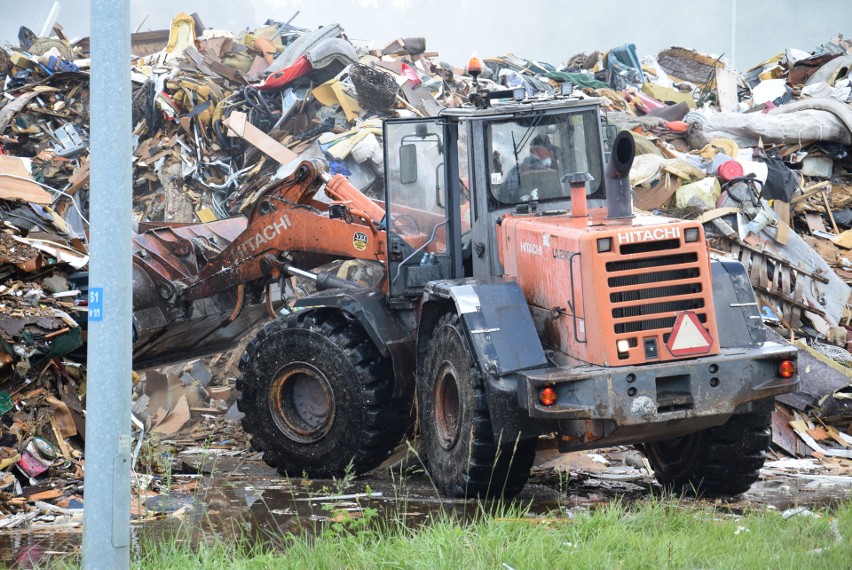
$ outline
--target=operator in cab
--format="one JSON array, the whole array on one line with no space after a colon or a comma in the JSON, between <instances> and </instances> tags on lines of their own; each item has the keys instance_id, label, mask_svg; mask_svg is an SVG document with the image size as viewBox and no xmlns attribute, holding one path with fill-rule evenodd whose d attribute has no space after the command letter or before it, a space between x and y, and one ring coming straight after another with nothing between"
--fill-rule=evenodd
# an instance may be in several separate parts
<instances>
[{"instance_id":1,"label":"operator in cab","mask_svg":"<svg viewBox=\"0 0 852 570\"><path fill-rule=\"evenodd\" d=\"M549 171L558 172L557 157L557 148L550 140L546 134L538 134L531 140L529 148L529 155L522 160L520 164L514 166L509 170L506 180L506 201L512 203L538 199L537 192L530 192L530 188L524 188L525 184L521 182L525 174L541 171Z\"/></svg>"},{"instance_id":2,"label":"operator in cab","mask_svg":"<svg viewBox=\"0 0 852 570\"><path fill-rule=\"evenodd\" d=\"M548 169L553 170L557 170L556 159L556 148L551 142L549 138L546 134L539 134L530 142L530 154L521 162L521 172L527 172L535 170L543 170Z\"/></svg>"}]
</instances>

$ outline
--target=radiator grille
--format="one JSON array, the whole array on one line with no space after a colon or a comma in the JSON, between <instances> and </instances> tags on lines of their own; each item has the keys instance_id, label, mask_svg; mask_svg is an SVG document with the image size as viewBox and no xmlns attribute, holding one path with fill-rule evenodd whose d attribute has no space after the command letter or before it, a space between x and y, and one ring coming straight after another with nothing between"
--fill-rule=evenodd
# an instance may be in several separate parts
<instances>
[{"instance_id":1,"label":"radiator grille","mask_svg":"<svg viewBox=\"0 0 852 570\"><path fill-rule=\"evenodd\" d=\"M638 258L608 262L606 265L607 272L614 273L625 271L658 267L674 266L695 263L698 257L697 253L691 252L673 255Z\"/></svg>"},{"instance_id":2,"label":"radiator grille","mask_svg":"<svg viewBox=\"0 0 852 570\"><path fill-rule=\"evenodd\" d=\"M673 326L678 312L694 311L702 322L706 322L706 308L708 304L700 280L702 274L698 253L677 251L681 248L680 240L662 240L643 244L641 248L634 247L630 252L631 258L608 261L605 265L614 332L618 335L641 333L658 330L667 333Z\"/></svg>"},{"instance_id":3,"label":"radiator grille","mask_svg":"<svg viewBox=\"0 0 852 570\"><path fill-rule=\"evenodd\" d=\"M610 294L610 298L613 303L624 303L634 301L640 301L664 297L679 296L689 295L701 292L701 283L676 285L665 287L657 287L644 289L633 290ZM616 316L614 309L613 316Z\"/></svg>"},{"instance_id":4,"label":"radiator grille","mask_svg":"<svg viewBox=\"0 0 852 570\"><path fill-rule=\"evenodd\" d=\"M697 278L700 274L696 267L686 269L655 271L656 272L610 277L607 284L612 288L618 288L667 281L677 281Z\"/></svg>"}]
</instances>

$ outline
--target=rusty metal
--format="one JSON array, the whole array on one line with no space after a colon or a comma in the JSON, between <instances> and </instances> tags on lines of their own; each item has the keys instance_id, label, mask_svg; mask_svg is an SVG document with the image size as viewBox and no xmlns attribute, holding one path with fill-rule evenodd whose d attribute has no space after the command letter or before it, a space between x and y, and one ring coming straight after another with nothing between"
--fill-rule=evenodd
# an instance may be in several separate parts
<instances>
[{"instance_id":1,"label":"rusty metal","mask_svg":"<svg viewBox=\"0 0 852 570\"><path fill-rule=\"evenodd\" d=\"M267 316L271 319L276 318L277 315L275 311L273 302L272 297L272 292L271 285L267 285L266 290L266 302Z\"/></svg>"},{"instance_id":2,"label":"rusty metal","mask_svg":"<svg viewBox=\"0 0 852 570\"><path fill-rule=\"evenodd\" d=\"M245 295L245 285L240 283L237 287L237 302L232 313L229 318L229 322L233 322L238 316L242 308Z\"/></svg>"},{"instance_id":3,"label":"rusty metal","mask_svg":"<svg viewBox=\"0 0 852 570\"><path fill-rule=\"evenodd\" d=\"M343 258L385 261L387 234L377 226L384 217L384 207L360 193L342 176L329 177L323 160L301 162L293 174L267 189L257 197L247 216L200 224L145 223L140 225L141 233L134 236L134 313L136 366L154 365L172 360L177 353L188 359L228 348L261 320L274 317L282 301L273 299L272 287L286 275L285 268L289 264L309 270L332 260ZM315 199L316 194L327 180L327 194L343 206L344 217L330 217L330 204ZM417 233L404 237L414 248L426 240L425 236Z\"/></svg>"},{"instance_id":4,"label":"rusty metal","mask_svg":"<svg viewBox=\"0 0 852 570\"><path fill-rule=\"evenodd\" d=\"M332 425L335 414L335 400L330 385L322 372L310 364L296 362L281 371L269 388L269 404L273 420L284 433L288 433L293 439L302 443L311 443L320 439L326 434Z\"/></svg>"},{"instance_id":5,"label":"rusty metal","mask_svg":"<svg viewBox=\"0 0 852 570\"><path fill-rule=\"evenodd\" d=\"M457 441L460 434L461 408L459 396L459 389L454 367L451 362L444 362L437 375L435 389L435 416L439 442L445 449L451 449Z\"/></svg>"}]
</instances>

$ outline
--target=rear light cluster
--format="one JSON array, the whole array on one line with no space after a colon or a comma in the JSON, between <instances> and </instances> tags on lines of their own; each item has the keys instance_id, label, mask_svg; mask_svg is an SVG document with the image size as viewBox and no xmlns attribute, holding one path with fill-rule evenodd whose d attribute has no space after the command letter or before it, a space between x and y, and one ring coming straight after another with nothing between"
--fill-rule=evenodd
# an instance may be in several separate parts
<instances>
[{"instance_id":1,"label":"rear light cluster","mask_svg":"<svg viewBox=\"0 0 852 570\"><path fill-rule=\"evenodd\" d=\"M782 378L788 379L793 377L797 371L797 367L795 362L789 359L785 359L780 362L778 366L778 375Z\"/></svg>"},{"instance_id":2,"label":"rear light cluster","mask_svg":"<svg viewBox=\"0 0 852 570\"><path fill-rule=\"evenodd\" d=\"M539 392L539 401L542 405L546 406L550 406L554 404L557 400L558 396L556 391L552 386L548 386L543 388Z\"/></svg>"}]
</instances>

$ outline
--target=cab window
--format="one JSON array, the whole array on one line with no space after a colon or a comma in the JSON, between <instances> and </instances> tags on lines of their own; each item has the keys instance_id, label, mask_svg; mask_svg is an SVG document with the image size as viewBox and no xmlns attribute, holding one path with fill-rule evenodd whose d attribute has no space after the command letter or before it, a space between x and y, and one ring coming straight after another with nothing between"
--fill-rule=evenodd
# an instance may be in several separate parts
<instances>
[{"instance_id":1,"label":"cab window","mask_svg":"<svg viewBox=\"0 0 852 570\"><path fill-rule=\"evenodd\" d=\"M587 184L587 195L591 198L603 197L604 193L601 158L601 147L598 122L594 110L568 114L550 115L541 114L492 124L488 130L490 199L493 209L501 208L531 201L543 202L568 199L570 195L569 185L561 181L569 174L584 172L590 173L594 179Z\"/></svg>"}]
</instances>

